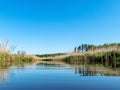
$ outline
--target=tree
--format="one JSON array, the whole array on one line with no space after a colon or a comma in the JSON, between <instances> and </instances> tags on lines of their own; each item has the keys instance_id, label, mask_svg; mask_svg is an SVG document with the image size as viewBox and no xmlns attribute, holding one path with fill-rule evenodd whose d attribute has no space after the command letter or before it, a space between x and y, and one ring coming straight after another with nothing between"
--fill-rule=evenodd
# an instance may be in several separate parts
<instances>
[{"instance_id":1,"label":"tree","mask_svg":"<svg viewBox=\"0 0 120 90\"><path fill-rule=\"evenodd\" d=\"M75 47L74 50L74 52L77 52L77 47Z\"/></svg>"},{"instance_id":2,"label":"tree","mask_svg":"<svg viewBox=\"0 0 120 90\"><path fill-rule=\"evenodd\" d=\"M81 46L78 46L78 52L81 52L82 48Z\"/></svg>"},{"instance_id":3,"label":"tree","mask_svg":"<svg viewBox=\"0 0 120 90\"><path fill-rule=\"evenodd\" d=\"M85 52L89 50L89 48L87 44L84 44L84 50Z\"/></svg>"},{"instance_id":4,"label":"tree","mask_svg":"<svg viewBox=\"0 0 120 90\"><path fill-rule=\"evenodd\" d=\"M20 51L18 51L17 53L19 56L20 52Z\"/></svg>"},{"instance_id":5,"label":"tree","mask_svg":"<svg viewBox=\"0 0 120 90\"><path fill-rule=\"evenodd\" d=\"M83 43L81 47L83 53L84 50L84 45Z\"/></svg>"}]
</instances>

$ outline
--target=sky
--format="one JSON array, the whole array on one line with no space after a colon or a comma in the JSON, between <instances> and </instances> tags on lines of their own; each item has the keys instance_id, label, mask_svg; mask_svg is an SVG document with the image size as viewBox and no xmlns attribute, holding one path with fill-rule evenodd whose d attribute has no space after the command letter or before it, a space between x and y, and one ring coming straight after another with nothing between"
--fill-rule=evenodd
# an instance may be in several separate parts
<instances>
[{"instance_id":1,"label":"sky","mask_svg":"<svg viewBox=\"0 0 120 90\"><path fill-rule=\"evenodd\" d=\"M62 53L71 52L74 48L74 47L83 44L81 43L93 44L97 45L105 43L120 42L120 0L0 0L0 41L4 41L9 40L10 47L16 47L15 53L19 50L22 51L26 51L26 53L31 54L35 54L56 53Z\"/></svg>"}]
</instances>

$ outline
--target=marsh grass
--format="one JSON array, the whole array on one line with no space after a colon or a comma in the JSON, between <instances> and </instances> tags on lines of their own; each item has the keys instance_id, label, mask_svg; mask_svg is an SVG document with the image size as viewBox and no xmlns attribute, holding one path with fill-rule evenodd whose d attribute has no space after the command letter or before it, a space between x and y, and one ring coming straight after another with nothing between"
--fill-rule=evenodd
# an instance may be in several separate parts
<instances>
[{"instance_id":1,"label":"marsh grass","mask_svg":"<svg viewBox=\"0 0 120 90\"><path fill-rule=\"evenodd\" d=\"M23 53L19 54L14 54L10 53L13 52L14 49L11 49L9 46L9 42L7 41L5 42L0 42L0 66L4 67L9 66L9 63L18 62L16 63L30 62L35 61L35 58L31 56L29 56ZM13 51L11 51L11 50L12 50Z\"/></svg>"},{"instance_id":2,"label":"marsh grass","mask_svg":"<svg viewBox=\"0 0 120 90\"><path fill-rule=\"evenodd\" d=\"M0 42L0 62L8 60L10 56L9 54L9 50L8 41L4 42Z\"/></svg>"},{"instance_id":3,"label":"marsh grass","mask_svg":"<svg viewBox=\"0 0 120 90\"><path fill-rule=\"evenodd\" d=\"M84 53L81 52L77 53L73 53L69 55L69 56L64 58L63 60L66 62L71 63L77 63L75 62L80 63L81 62L90 64L91 63L98 63L102 64L107 67L112 67L113 68L120 67L120 46L109 46L111 47L102 48L104 47L96 49L87 51L88 52L82 52Z\"/></svg>"},{"instance_id":4,"label":"marsh grass","mask_svg":"<svg viewBox=\"0 0 120 90\"><path fill-rule=\"evenodd\" d=\"M9 53L8 41L4 42L0 42L0 52L3 53Z\"/></svg>"}]
</instances>

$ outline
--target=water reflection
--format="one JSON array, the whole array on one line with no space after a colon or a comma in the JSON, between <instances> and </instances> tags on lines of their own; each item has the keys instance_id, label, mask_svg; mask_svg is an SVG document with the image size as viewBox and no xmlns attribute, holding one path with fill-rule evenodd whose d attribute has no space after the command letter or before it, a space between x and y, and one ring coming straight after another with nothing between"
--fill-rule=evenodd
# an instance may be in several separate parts
<instances>
[{"instance_id":1,"label":"water reflection","mask_svg":"<svg viewBox=\"0 0 120 90\"><path fill-rule=\"evenodd\" d=\"M75 73L80 74L82 76L120 76L120 68L118 67L119 68L115 67L117 68L111 67L111 65L109 65L109 62L107 63L106 64L102 63L98 62L100 61L94 60L89 61L91 60L83 60L79 61L81 60L75 60L77 61L73 60L75 61L69 60L65 60L63 61L71 66L75 67ZM105 65L107 64L107 66Z\"/></svg>"},{"instance_id":2,"label":"water reflection","mask_svg":"<svg viewBox=\"0 0 120 90\"><path fill-rule=\"evenodd\" d=\"M120 76L120 68L116 68L116 69L109 67L107 67L102 64L95 62L90 62L89 64L83 61L79 61L81 62L77 61L77 63L75 60L73 64L73 61L72 63L68 62L63 62L59 61L61 62L56 61L58 62L54 61L43 61L37 64L38 65L42 65L46 67L63 67L64 66L74 68L75 74L79 74L81 76Z\"/></svg>"},{"instance_id":3,"label":"water reflection","mask_svg":"<svg viewBox=\"0 0 120 90\"><path fill-rule=\"evenodd\" d=\"M115 69L111 68L112 67L107 67L102 64L96 62L92 63L88 61L87 62L81 61L82 62L76 61L72 62L60 61L36 61L38 62L27 63L15 64L11 64L8 66L3 68L2 66L0 69L0 90L9 90L9 87L10 81L19 83L23 85L24 84L26 85L32 83L33 85L32 81L33 79L33 82L42 83L46 81L47 84L50 81L48 80L53 80L52 82L58 83L58 81L63 83L65 83L62 81L59 80L59 77L61 77L61 80L63 80L67 78L71 80L73 77L74 75L74 78L77 78L76 80L80 80L80 77L85 77L90 76L94 77L94 78L98 76L120 76L120 70L119 68ZM79 82L81 81L75 81L73 78L73 82L78 84L77 82L81 83ZM22 83L21 78L23 78L23 82ZM9 84L6 83L8 83L8 79L9 80ZM50 90L48 89L43 89L46 90ZM32 90L34 89L30 89L28 90ZM78 79L77 75L79 77ZM43 81L43 82L40 81L44 80ZM65 81L67 83L69 82ZM68 89L71 90L73 89ZM30 80L31 78L31 82ZM28 88L27 86L26 88ZM12 90L11 88L10 90ZM80 90L79 88L78 90ZM58 73L59 72L61 73ZM39 85L38 86L39 88Z\"/></svg>"},{"instance_id":4,"label":"water reflection","mask_svg":"<svg viewBox=\"0 0 120 90\"><path fill-rule=\"evenodd\" d=\"M8 71L7 69L1 69L0 72L0 83L1 81L4 87L4 90L6 90L7 79Z\"/></svg>"},{"instance_id":5,"label":"water reflection","mask_svg":"<svg viewBox=\"0 0 120 90\"><path fill-rule=\"evenodd\" d=\"M4 87L3 87L4 89L3 90L6 90L6 85L7 85L7 79L9 76L10 78L14 78L16 76L14 72L11 71L10 70L13 68L15 68L18 72L19 70L24 70L26 66L32 66L32 65L36 65L37 62L30 62L30 63L7 63L3 65L3 64L0 64L0 84L2 84ZM10 71L10 72L9 71Z\"/></svg>"},{"instance_id":6,"label":"water reflection","mask_svg":"<svg viewBox=\"0 0 120 90\"><path fill-rule=\"evenodd\" d=\"M85 66L80 66L75 68L75 72L76 74L80 74L80 76L120 76L120 71L119 70L115 70L108 68L106 68L102 66L101 67L99 66L94 67L92 66L87 67Z\"/></svg>"}]
</instances>

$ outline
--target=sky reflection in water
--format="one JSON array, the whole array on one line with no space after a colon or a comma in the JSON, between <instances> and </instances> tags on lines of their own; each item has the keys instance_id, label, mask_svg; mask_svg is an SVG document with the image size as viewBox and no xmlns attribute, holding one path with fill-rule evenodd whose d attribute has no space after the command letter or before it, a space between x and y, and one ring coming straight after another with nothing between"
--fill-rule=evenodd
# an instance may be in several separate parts
<instances>
[{"instance_id":1,"label":"sky reflection in water","mask_svg":"<svg viewBox=\"0 0 120 90\"><path fill-rule=\"evenodd\" d=\"M119 84L120 82L120 72L119 70L113 71L115 70L110 69L100 66L94 66L90 65L89 67L84 65L71 65L59 62L41 62L43 63L39 63L31 65L24 65L24 67L20 67L14 66L10 67L7 69L1 69L0 72L0 90L120 90Z\"/></svg>"}]
</instances>

